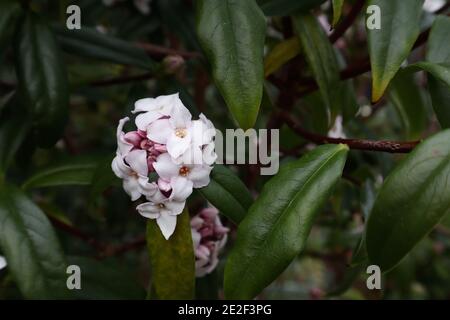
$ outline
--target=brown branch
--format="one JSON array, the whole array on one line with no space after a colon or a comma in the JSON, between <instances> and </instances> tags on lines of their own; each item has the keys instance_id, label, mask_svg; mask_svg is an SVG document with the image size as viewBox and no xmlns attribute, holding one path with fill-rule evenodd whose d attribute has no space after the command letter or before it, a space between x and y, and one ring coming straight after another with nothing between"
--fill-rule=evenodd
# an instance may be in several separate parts
<instances>
[{"instance_id":1,"label":"brown branch","mask_svg":"<svg viewBox=\"0 0 450 320\"><path fill-rule=\"evenodd\" d=\"M364 7L365 3L365 0L358 0L352 7L350 12L349 13L337 26L329 37L329 39L331 43L335 43L338 39L344 35L347 30L351 27L359 14Z\"/></svg>"},{"instance_id":2,"label":"brown branch","mask_svg":"<svg viewBox=\"0 0 450 320\"><path fill-rule=\"evenodd\" d=\"M181 50L174 49L161 46L149 43L140 42L135 44L137 45L137 46L143 49L150 55L155 57L162 58L168 55L177 55L181 56L186 59L189 59L198 58L202 57L201 53L197 52L193 52Z\"/></svg>"},{"instance_id":3,"label":"brown branch","mask_svg":"<svg viewBox=\"0 0 450 320\"><path fill-rule=\"evenodd\" d=\"M308 131L302 127L286 113L282 112L280 115L287 125L295 132L307 140L317 144L346 144L351 149L357 150L374 151L393 153L408 153L414 149L421 141L413 141L401 142L397 141L375 140L356 139L334 138L313 133Z\"/></svg>"},{"instance_id":4,"label":"brown branch","mask_svg":"<svg viewBox=\"0 0 450 320\"><path fill-rule=\"evenodd\" d=\"M126 76L121 76L113 78L108 79L96 80L90 83L90 85L95 86L107 86L121 84L132 82L144 81L145 80L151 79L154 75L153 73L149 72L138 75Z\"/></svg>"}]
</instances>

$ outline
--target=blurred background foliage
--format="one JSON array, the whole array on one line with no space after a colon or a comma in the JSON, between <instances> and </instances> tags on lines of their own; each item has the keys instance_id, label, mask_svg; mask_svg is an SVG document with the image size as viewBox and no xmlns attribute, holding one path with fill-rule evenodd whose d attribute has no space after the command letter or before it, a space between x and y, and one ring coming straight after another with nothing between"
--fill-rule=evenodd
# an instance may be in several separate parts
<instances>
[{"instance_id":1,"label":"blurred background foliage","mask_svg":"<svg viewBox=\"0 0 450 320\"><path fill-rule=\"evenodd\" d=\"M55 145L49 148L41 148L35 131L20 131L28 115L15 93L20 82L16 72L18 53L13 48L20 45L16 27L24 18L0 26L9 30L11 41L1 42L0 63L0 146L4 157L12 141L22 134L4 177L12 184L21 185L52 222L68 260L80 265L86 273L79 298L143 299L150 275L144 237L146 220L139 216L109 168L116 146L115 130L119 119L131 111L134 101L140 98L180 92L182 100L195 116L203 111L220 130L237 127L213 81L195 33L195 0L112 1L110 6L99 0L60 1L33 0L20 3L34 12L56 38L56 43L62 50L63 67L67 70L69 98L67 122ZM361 236L364 222L384 177L403 156L372 152L351 152L349 156L342 181L316 222L305 250L274 283L261 293L260 299L450 299L450 216L446 218L400 265L383 277L383 290L367 290L365 283L368 275L359 267L349 267L351 255ZM265 49L266 92L255 128L278 127L271 123L273 105L289 105L292 114L301 121L305 128L316 133L357 138L404 140L422 138L437 130L439 125L432 111L429 94L425 89L425 76L421 73L408 80L411 84L406 90L417 111L405 116L391 95L372 106L370 102L370 74L365 73L345 82L350 88L345 110L329 122L316 92L296 99L296 79L305 80L300 89L307 88L312 74L302 54L298 55L299 45L295 39L286 44L285 40L294 37L293 27L288 15L295 10L313 11L328 33L333 16L330 1L289 1L257 0L267 17L268 26ZM339 51L341 68L361 66L367 54L364 14L359 13L346 33L336 40L335 49ZM287 125L281 125L282 164L298 157L310 149L310 143L297 135ZM222 298L223 265L228 254L225 249L222 262L214 273L197 280L197 298ZM267 178L258 176L253 166L232 166L253 194L257 195ZM23 298L7 267L0 270L0 299ZM82 29L78 40L65 29L67 16L66 7L76 3L81 9ZM194 193L188 204L192 215L205 204L203 198ZM422 16L421 29L426 30L434 20L435 7ZM410 62L422 60L426 49L422 45L411 53ZM64 184L52 179L52 169L64 167ZM342 14L344 20L359 1L345 1ZM235 227L227 221L232 230L228 247L232 245ZM46 43L36 43L45 56ZM138 6L135 2L147 3L148 10ZM19 117L16 125L11 120L17 112ZM9 123L14 129L12 135L6 130Z\"/></svg>"}]
</instances>

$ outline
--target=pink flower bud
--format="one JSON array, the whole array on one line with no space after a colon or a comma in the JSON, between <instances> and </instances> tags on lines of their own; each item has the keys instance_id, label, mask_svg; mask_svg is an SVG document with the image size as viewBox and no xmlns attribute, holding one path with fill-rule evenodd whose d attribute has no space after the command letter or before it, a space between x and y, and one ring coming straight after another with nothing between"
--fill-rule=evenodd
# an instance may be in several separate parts
<instances>
[{"instance_id":1,"label":"pink flower bud","mask_svg":"<svg viewBox=\"0 0 450 320\"><path fill-rule=\"evenodd\" d=\"M166 145L160 144L155 143L154 145L154 149L160 153L164 153L168 151L167 150Z\"/></svg>"},{"instance_id":2,"label":"pink flower bud","mask_svg":"<svg viewBox=\"0 0 450 320\"><path fill-rule=\"evenodd\" d=\"M185 61L183 57L179 55L170 55L166 57L165 57L162 62L164 69L167 74L175 74L181 70L184 67Z\"/></svg>"},{"instance_id":3,"label":"pink flower bud","mask_svg":"<svg viewBox=\"0 0 450 320\"><path fill-rule=\"evenodd\" d=\"M158 186L161 191L163 191L167 192L171 190L172 188L169 182L161 178L159 178L158 181Z\"/></svg>"},{"instance_id":4,"label":"pink flower bud","mask_svg":"<svg viewBox=\"0 0 450 320\"><path fill-rule=\"evenodd\" d=\"M124 136L125 141L132 144L134 147L139 148L142 138L137 131L133 131L126 133Z\"/></svg>"}]
</instances>

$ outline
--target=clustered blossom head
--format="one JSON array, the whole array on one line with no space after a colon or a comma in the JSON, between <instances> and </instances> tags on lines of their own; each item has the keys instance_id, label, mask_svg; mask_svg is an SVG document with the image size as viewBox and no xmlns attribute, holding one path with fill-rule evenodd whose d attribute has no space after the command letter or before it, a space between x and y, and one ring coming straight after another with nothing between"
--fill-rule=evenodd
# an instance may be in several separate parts
<instances>
[{"instance_id":1,"label":"clustered blossom head","mask_svg":"<svg viewBox=\"0 0 450 320\"><path fill-rule=\"evenodd\" d=\"M156 220L166 240L172 235L175 229L177 216L183 211L186 200L195 188L202 188L209 184L209 177L213 164L217 157L214 151L214 143L215 129L211 122L201 113L199 120L192 120L192 115L180 100L178 94L148 98L136 101L133 113L137 115L135 122L137 130L124 133L123 128L125 123L129 121L128 117L120 120L117 130L117 141L118 147L112 165L113 172L123 180L123 187L134 202L143 196L149 201L136 206L138 211L143 217Z\"/></svg>"},{"instance_id":2,"label":"clustered blossom head","mask_svg":"<svg viewBox=\"0 0 450 320\"><path fill-rule=\"evenodd\" d=\"M218 263L218 256L221 249L225 246L229 229L223 226L220 220L217 208L210 207L202 210L195 216L191 220L191 228L194 247L196 272L196 277L202 277L212 272L216 267Z\"/></svg>"}]
</instances>

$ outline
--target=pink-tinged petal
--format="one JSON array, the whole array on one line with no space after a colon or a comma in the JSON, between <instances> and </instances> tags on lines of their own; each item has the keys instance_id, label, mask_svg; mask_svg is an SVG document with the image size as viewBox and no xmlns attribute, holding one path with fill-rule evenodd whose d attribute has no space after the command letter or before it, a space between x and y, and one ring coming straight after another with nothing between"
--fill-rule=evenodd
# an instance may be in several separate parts
<instances>
[{"instance_id":1,"label":"pink-tinged petal","mask_svg":"<svg viewBox=\"0 0 450 320\"><path fill-rule=\"evenodd\" d=\"M168 181L174 176L178 176L179 172L179 166L174 163L168 153L163 153L165 154L161 154L153 164L153 167L160 177Z\"/></svg>"},{"instance_id":2,"label":"pink-tinged petal","mask_svg":"<svg viewBox=\"0 0 450 320\"><path fill-rule=\"evenodd\" d=\"M159 119L150 124L147 129L147 135L148 139L160 144L166 144L168 138L171 134L173 130L173 129L170 124L168 119Z\"/></svg>"},{"instance_id":3,"label":"pink-tinged petal","mask_svg":"<svg viewBox=\"0 0 450 320\"><path fill-rule=\"evenodd\" d=\"M125 155L130 151L131 151L134 146L130 143L125 140L124 137L123 126L124 128L125 123L129 121L129 117L125 117L119 121L119 125L118 125L116 133L118 148L118 153Z\"/></svg>"},{"instance_id":4,"label":"pink-tinged petal","mask_svg":"<svg viewBox=\"0 0 450 320\"><path fill-rule=\"evenodd\" d=\"M186 130L186 136L182 137L178 137L175 132L172 132L167 141L167 151L173 158L177 158L179 157L188 150L191 144L191 135L188 130L187 132Z\"/></svg>"},{"instance_id":5,"label":"pink-tinged petal","mask_svg":"<svg viewBox=\"0 0 450 320\"><path fill-rule=\"evenodd\" d=\"M142 138L138 132L139 131L132 131L127 133L123 136L125 141L131 144L135 147L137 148L141 146L140 145L142 140Z\"/></svg>"},{"instance_id":6,"label":"pink-tinged petal","mask_svg":"<svg viewBox=\"0 0 450 320\"><path fill-rule=\"evenodd\" d=\"M173 177L170 181L170 183L172 187L172 192L170 196L170 199L176 201L184 201L192 194L193 188L193 182L183 177L177 176L179 177Z\"/></svg>"},{"instance_id":7,"label":"pink-tinged petal","mask_svg":"<svg viewBox=\"0 0 450 320\"><path fill-rule=\"evenodd\" d=\"M167 192L171 190L172 188L172 187L169 181L165 180L166 179L159 178L158 181L158 186L160 190Z\"/></svg>"},{"instance_id":8,"label":"pink-tinged petal","mask_svg":"<svg viewBox=\"0 0 450 320\"><path fill-rule=\"evenodd\" d=\"M190 222L191 228L196 229L196 230L200 228L204 222L204 220L199 216L197 215L193 217Z\"/></svg>"},{"instance_id":9,"label":"pink-tinged petal","mask_svg":"<svg viewBox=\"0 0 450 320\"><path fill-rule=\"evenodd\" d=\"M143 176L147 176L148 174L147 156L147 152L144 150L132 150L125 158L125 160L129 165L132 170L138 174Z\"/></svg>"},{"instance_id":10,"label":"pink-tinged petal","mask_svg":"<svg viewBox=\"0 0 450 320\"><path fill-rule=\"evenodd\" d=\"M145 131L146 131L149 125L159 119L162 115L159 113L155 111L148 111L137 116L135 120L136 127L140 130Z\"/></svg>"},{"instance_id":11,"label":"pink-tinged petal","mask_svg":"<svg viewBox=\"0 0 450 320\"><path fill-rule=\"evenodd\" d=\"M167 152L167 148L166 145L160 144L154 144L154 149L160 153L164 153Z\"/></svg>"},{"instance_id":12,"label":"pink-tinged petal","mask_svg":"<svg viewBox=\"0 0 450 320\"><path fill-rule=\"evenodd\" d=\"M214 207L208 207L203 209L202 209L199 214L200 215L203 217L215 220L218 215L219 211Z\"/></svg>"},{"instance_id":13,"label":"pink-tinged petal","mask_svg":"<svg viewBox=\"0 0 450 320\"><path fill-rule=\"evenodd\" d=\"M151 219L158 219L160 216L160 210L159 206L155 205L155 204L150 202L146 202L139 205L136 208L141 215L146 218Z\"/></svg>"},{"instance_id":14,"label":"pink-tinged petal","mask_svg":"<svg viewBox=\"0 0 450 320\"><path fill-rule=\"evenodd\" d=\"M116 176L121 179L128 178L132 172L131 168L127 165L125 163L122 156L118 154L113 160L111 166L112 169Z\"/></svg>"},{"instance_id":15,"label":"pink-tinged petal","mask_svg":"<svg viewBox=\"0 0 450 320\"><path fill-rule=\"evenodd\" d=\"M168 200L168 198L164 196L164 195L159 189L151 196L146 198L150 201L156 204L163 204L167 202Z\"/></svg>"},{"instance_id":16,"label":"pink-tinged petal","mask_svg":"<svg viewBox=\"0 0 450 320\"><path fill-rule=\"evenodd\" d=\"M127 179L124 179L123 182L123 187L125 191L130 197L132 201L136 201L137 200L141 197L140 187L137 179L131 177Z\"/></svg>"},{"instance_id":17,"label":"pink-tinged petal","mask_svg":"<svg viewBox=\"0 0 450 320\"><path fill-rule=\"evenodd\" d=\"M185 201L181 202L175 201L167 201L165 204L165 210L167 210L168 211L170 215L177 215L182 213L185 206Z\"/></svg>"},{"instance_id":18,"label":"pink-tinged petal","mask_svg":"<svg viewBox=\"0 0 450 320\"><path fill-rule=\"evenodd\" d=\"M201 237L201 236L196 230L192 229L191 228L191 233L194 246L194 249L200 245Z\"/></svg>"},{"instance_id":19,"label":"pink-tinged petal","mask_svg":"<svg viewBox=\"0 0 450 320\"><path fill-rule=\"evenodd\" d=\"M165 214L161 214L159 218L157 219L157 223L165 239L168 240L173 233L174 233L176 226L177 217L172 215Z\"/></svg>"},{"instance_id":20,"label":"pink-tinged petal","mask_svg":"<svg viewBox=\"0 0 450 320\"><path fill-rule=\"evenodd\" d=\"M193 183L194 188L200 188L204 187L208 185L210 181L210 177L209 176L212 169L212 167L206 166L193 166L190 170L188 177Z\"/></svg>"},{"instance_id":21,"label":"pink-tinged petal","mask_svg":"<svg viewBox=\"0 0 450 320\"><path fill-rule=\"evenodd\" d=\"M140 176L139 176L138 180L140 188L140 191L144 196L149 197L154 195L158 189L158 186L153 182L150 183L148 177Z\"/></svg>"}]
</instances>

